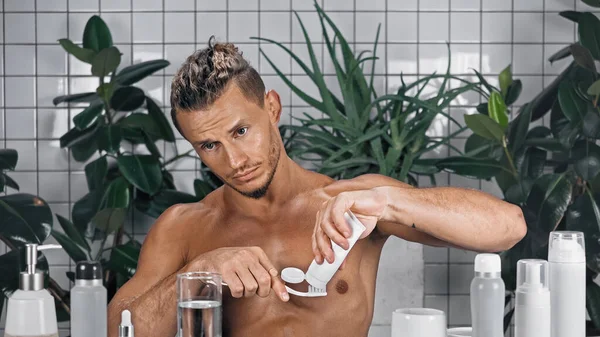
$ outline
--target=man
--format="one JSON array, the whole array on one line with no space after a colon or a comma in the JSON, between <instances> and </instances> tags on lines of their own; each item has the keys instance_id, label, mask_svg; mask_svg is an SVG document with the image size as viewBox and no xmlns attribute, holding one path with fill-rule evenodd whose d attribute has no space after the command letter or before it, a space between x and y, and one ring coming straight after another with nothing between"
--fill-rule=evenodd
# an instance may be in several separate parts
<instances>
[{"instance_id":1,"label":"man","mask_svg":"<svg viewBox=\"0 0 600 337\"><path fill-rule=\"evenodd\" d=\"M387 177L372 174L341 181L303 169L286 155L278 130L281 108L280 98L274 90L266 92L261 78L232 44L215 43L211 40L208 47L189 56L172 81L171 105L173 122L181 133L193 146L202 160L225 184L200 202L173 206L161 215L149 232L143 246L135 276L120 289L109 305L109 337L117 337L120 311L130 309L137 336L173 336L176 332L176 273L206 270L221 273L225 283L223 305L223 336L366 336L372 319L378 262L383 245L391 234L406 240L437 246L450 246L479 251L495 252L509 249L525 235L526 227L520 208L479 191L452 187L419 189ZM347 246L348 229L342 217L350 209L367 228L329 284L327 297L311 298L289 296L278 272L291 265L306 270L312 259L333 261L330 239L343 247Z\"/></svg>"}]
</instances>

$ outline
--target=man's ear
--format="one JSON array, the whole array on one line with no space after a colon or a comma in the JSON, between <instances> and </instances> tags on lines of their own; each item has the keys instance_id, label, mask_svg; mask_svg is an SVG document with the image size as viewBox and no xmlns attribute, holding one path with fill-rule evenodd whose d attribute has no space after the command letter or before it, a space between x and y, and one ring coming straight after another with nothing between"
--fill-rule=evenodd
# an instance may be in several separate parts
<instances>
[{"instance_id":1,"label":"man's ear","mask_svg":"<svg viewBox=\"0 0 600 337\"><path fill-rule=\"evenodd\" d=\"M281 112L282 108L279 94L275 90L271 89L265 95L265 105L270 117L271 123L275 125L278 125L281 116Z\"/></svg>"}]
</instances>

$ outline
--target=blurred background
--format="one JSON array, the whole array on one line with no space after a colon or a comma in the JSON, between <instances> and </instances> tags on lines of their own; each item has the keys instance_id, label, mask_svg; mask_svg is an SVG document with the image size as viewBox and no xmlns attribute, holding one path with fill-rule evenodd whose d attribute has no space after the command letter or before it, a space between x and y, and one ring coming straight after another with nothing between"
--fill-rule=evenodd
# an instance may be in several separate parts
<instances>
[{"instance_id":1,"label":"blurred background","mask_svg":"<svg viewBox=\"0 0 600 337\"><path fill-rule=\"evenodd\" d=\"M267 88L279 92L284 107L281 125L302 126L304 122L294 119L306 113L318 119L325 114L301 98L281 77L288 78L300 91L313 97L320 97L318 88L309 75L282 47L286 48L310 65L310 56L305 38L294 11L303 22L326 85L333 94L341 95L335 65L330 57L319 14L310 0L0 0L0 147L18 151L18 162L8 175L19 185L19 192L6 181L6 194L24 193L38 196L46 202L53 215L53 232L45 242L65 243L60 235L74 226L82 230L74 210L76 203L91 194L93 188L85 166L102 156L98 148L111 154L110 145L79 144L80 148L72 148L74 138L61 140L69 130L78 128L73 118L86 108L90 100L53 101L55 97L96 91L99 76L90 74L90 64L65 51L69 45L59 44L58 39L67 39L81 46L85 27L92 15L98 15L110 29L113 44L122 53L118 70L131 65L163 59L169 64L159 64L135 85L164 112L170 128L169 101L171 78L185 58L195 50L205 47L210 36L236 44L264 79ZM564 11L599 11L577 0L317 0L318 4L338 28L355 55L364 50L371 51L380 25L376 64L373 73L373 90L379 94L396 93L404 81L413 83L434 73L445 75L449 59L452 79L434 78L422 95L435 93L440 87L459 88L464 81L502 86L499 74L512 64L511 77L520 80L519 93L507 112L511 121L519 110L552 83L571 62L571 58L548 62L549 57L579 39L576 23L558 15ZM390 329L391 311L397 307L422 306L445 310L450 326L470 325L469 286L473 273L474 253L453 249L424 247L392 238L386 245L380 267L377 301L371 336L388 336ZM210 181L190 145L176 132L171 135L163 129L152 140L163 157L160 166L169 188L200 198L204 187L209 190L215 186L195 181ZM90 251L113 244L117 246L127 241L142 243L155 215L165 208L152 204L156 189L144 187L144 182L128 181L129 188L141 191L134 207L124 204L123 226L105 227L104 237L94 231L82 240L89 240ZM456 155L453 147L463 149L471 132L456 133L460 127L449 121L450 116L464 126L464 114L478 114L477 107L487 106L487 96L475 91L463 91L452 98L450 103L440 107L449 117L438 114L428 123L427 139L451 137L422 157L433 159ZM461 186L480 189L504 199L503 189L493 180L453 174L447 168L412 177L419 186L432 186L431 174L438 186ZM74 269L73 250L46 252L50 276L65 291L73 285L68 273ZM119 146L123 152L142 153L147 140L138 134ZM531 126L551 126L550 113L531 122ZM79 129L84 129L93 123L96 114L79 123ZM319 165L305 158L298 158L306 167L320 169ZM61 336L68 336L68 321L60 322ZM367 60L363 72L370 76L372 60ZM0 254L12 250L6 242L0 245ZM282 44L276 44L250 37L271 39ZM117 243L112 241L117 232L121 235ZM113 255L97 255L109 261ZM88 244L77 241L80 248Z\"/></svg>"}]
</instances>

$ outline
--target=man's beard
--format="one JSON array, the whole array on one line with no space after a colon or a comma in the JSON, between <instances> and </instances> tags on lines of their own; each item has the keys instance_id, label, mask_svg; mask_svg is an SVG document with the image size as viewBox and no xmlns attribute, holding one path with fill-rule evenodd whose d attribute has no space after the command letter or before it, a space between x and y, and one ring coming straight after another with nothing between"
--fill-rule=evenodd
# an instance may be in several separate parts
<instances>
[{"instance_id":1,"label":"man's beard","mask_svg":"<svg viewBox=\"0 0 600 337\"><path fill-rule=\"evenodd\" d=\"M268 178L266 182L260 187L254 190L250 191L243 191L237 188L228 182L222 179L227 185L239 193L247 197L255 199L259 199L265 196L272 181L276 172L279 159L280 155L280 149L276 142L272 142L268 160L268 166L271 170L268 174Z\"/></svg>"}]
</instances>

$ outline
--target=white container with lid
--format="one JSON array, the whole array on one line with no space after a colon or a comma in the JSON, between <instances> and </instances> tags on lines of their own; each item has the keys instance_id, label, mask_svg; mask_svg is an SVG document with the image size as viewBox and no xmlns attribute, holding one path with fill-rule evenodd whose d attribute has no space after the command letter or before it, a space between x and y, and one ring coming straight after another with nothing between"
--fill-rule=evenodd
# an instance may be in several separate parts
<instances>
[{"instance_id":1,"label":"white container with lid","mask_svg":"<svg viewBox=\"0 0 600 337\"><path fill-rule=\"evenodd\" d=\"M515 337L551 337L550 326L551 309L550 292L548 282L548 261L537 259L523 259L518 261L517 266L517 284L515 314Z\"/></svg>"},{"instance_id":2,"label":"white container with lid","mask_svg":"<svg viewBox=\"0 0 600 337\"><path fill-rule=\"evenodd\" d=\"M472 326L472 337L504 337L503 321L504 317L505 291L505 286L501 276L501 261L499 255L495 254L478 254L475 259L475 276L471 283L470 293Z\"/></svg>"}]
</instances>

